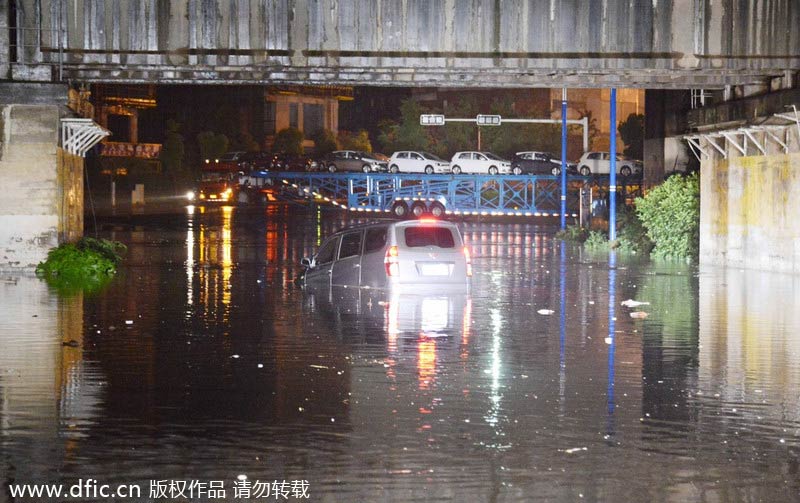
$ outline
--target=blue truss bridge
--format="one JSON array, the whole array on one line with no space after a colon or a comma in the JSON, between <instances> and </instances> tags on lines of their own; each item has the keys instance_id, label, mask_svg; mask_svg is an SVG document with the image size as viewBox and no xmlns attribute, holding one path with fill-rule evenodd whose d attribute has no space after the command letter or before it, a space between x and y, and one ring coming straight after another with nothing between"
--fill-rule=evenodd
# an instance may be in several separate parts
<instances>
[{"instance_id":1,"label":"blue truss bridge","mask_svg":"<svg viewBox=\"0 0 800 503\"><path fill-rule=\"evenodd\" d=\"M402 218L409 217L456 215L479 215L537 217L560 217L560 177L549 175L484 175L349 173L289 172L257 171L240 177L241 193L242 197L251 199L259 194L271 194L278 200L303 200L310 203L329 204L344 210L359 212L386 213ZM567 217L578 217L580 189L587 186L602 188L602 181L595 177L568 176Z\"/></svg>"}]
</instances>

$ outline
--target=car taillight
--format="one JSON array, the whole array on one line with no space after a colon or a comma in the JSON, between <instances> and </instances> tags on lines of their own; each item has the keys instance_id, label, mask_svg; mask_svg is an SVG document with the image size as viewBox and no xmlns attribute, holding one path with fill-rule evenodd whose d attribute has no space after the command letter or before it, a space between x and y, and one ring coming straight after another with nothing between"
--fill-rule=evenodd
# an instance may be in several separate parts
<instances>
[{"instance_id":1,"label":"car taillight","mask_svg":"<svg viewBox=\"0 0 800 503\"><path fill-rule=\"evenodd\" d=\"M384 262L385 267L386 275L390 277L399 275L399 271L398 250L397 246L391 246L386 252Z\"/></svg>"},{"instance_id":2,"label":"car taillight","mask_svg":"<svg viewBox=\"0 0 800 503\"><path fill-rule=\"evenodd\" d=\"M430 224L437 223L438 221L436 218L426 217L419 219L420 222L426 224Z\"/></svg>"},{"instance_id":3,"label":"car taillight","mask_svg":"<svg viewBox=\"0 0 800 503\"><path fill-rule=\"evenodd\" d=\"M463 249L464 257L465 255L466 270L466 274L469 278L470 277L472 276L472 272L471 255L469 251L468 247L465 246Z\"/></svg>"}]
</instances>

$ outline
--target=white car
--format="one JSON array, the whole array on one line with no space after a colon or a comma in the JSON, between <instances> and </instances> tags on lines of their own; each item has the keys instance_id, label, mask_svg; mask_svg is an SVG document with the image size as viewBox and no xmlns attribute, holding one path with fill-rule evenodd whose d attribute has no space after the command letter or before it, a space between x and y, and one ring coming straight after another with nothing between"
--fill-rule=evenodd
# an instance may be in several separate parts
<instances>
[{"instance_id":1,"label":"white car","mask_svg":"<svg viewBox=\"0 0 800 503\"><path fill-rule=\"evenodd\" d=\"M410 220L391 223L381 223L345 229L336 233L323 242L316 254L301 261L306 270L303 277L303 286L328 288L333 286L378 288L395 291L429 292L433 290L464 291L468 289L472 272L470 254L456 225L450 222L427 218Z\"/></svg>"},{"instance_id":2,"label":"white car","mask_svg":"<svg viewBox=\"0 0 800 503\"><path fill-rule=\"evenodd\" d=\"M581 157L577 164L579 174L583 176L588 176L592 174L610 174L610 162L611 160L609 152L586 152ZM631 160L618 155L616 163L617 173L623 176L638 175L642 175L642 162Z\"/></svg>"},{"instance_id":3,"label":"white car","mask_svg":"<svg viewBox=\"0 0 800 503\"><path fill-rule=\"evenodd\" d=\"M468 152L457 152L452 158L450 163L451 167L451 173L456 174L466 173L473 174L488 174L492 175L501 174L511 174L511 163L489 152L466 151Z\"/></svg>"},{"instance_id":4,"label":"white car","mask_svg":"<svg viewBox=\"0 0 800 503\"><path fill-rule=\"evenodd\" d=\"M439 173L450 173L450 163L440 158L433 154L422 151L399 151L393 153L389 161L389 173L424 173L428 174Z\"/></svg>"}]
</instances>

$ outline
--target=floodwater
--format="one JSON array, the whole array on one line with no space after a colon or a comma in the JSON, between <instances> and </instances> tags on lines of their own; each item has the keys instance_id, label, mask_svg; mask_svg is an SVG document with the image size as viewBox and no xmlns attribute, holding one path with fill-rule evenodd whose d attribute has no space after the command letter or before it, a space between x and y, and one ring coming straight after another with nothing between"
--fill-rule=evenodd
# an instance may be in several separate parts
<instances>
[{"instance_id":1,"label":"floodwater","mask_svg":"<svg viewBox=\"0 0 800 503\"><path fill-rule=\"evenodd\" d=\"M203 501L210 481L222 484L228 501L245 501L247 484L263 489L259 501L764 501L800 501L800 278L787 275L653 263L637 258L587 253L553 239L554 227L516 221L459 223L473 254L474 274L471 294L390 297L358 289L306 292L295 286L300 260L334 230L349 223L341 213L275 206L265 212L224 208L173 214L99 219L100 236L120 240L130 247L125 267L111 285L99 294L61 298L30 276L4 276L0 286L0 450L1 500L11 500L11 484L70 484L90 478L106 485L140 485L141 497L117 501L185 501L162 484L191 481ZM293 484L294 490L264 499L263 482ZM631 308L620 304L627 299L650 303Z\"/></svg>"}]
</instances>

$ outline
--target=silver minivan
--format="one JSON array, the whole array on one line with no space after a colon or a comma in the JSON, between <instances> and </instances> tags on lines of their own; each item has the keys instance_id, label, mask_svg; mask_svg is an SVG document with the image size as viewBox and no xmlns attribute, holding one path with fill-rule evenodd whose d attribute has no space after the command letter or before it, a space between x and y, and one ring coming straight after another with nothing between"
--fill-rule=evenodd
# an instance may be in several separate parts
<instances>
[{"instance_id":1,"label":"silver minivan","mask_svg":"<svg viewBox=\"0 0 800 503\"><path fill-rule=\"evenodd\" d=\"M470 254L457 227L453 223L432 219L379 223L345 229L336 233L322 243L317 253L312 258L304 258L301 262L306 269L303 279L304 286L340 286L389 289L407 291L422 287L448 290L467 290L472 272Z\"/></svg>"}]
</instances>

